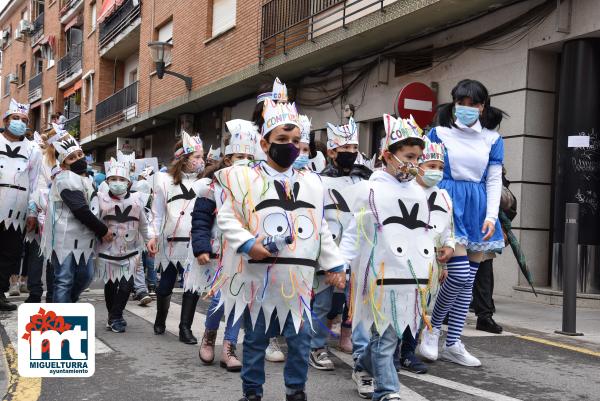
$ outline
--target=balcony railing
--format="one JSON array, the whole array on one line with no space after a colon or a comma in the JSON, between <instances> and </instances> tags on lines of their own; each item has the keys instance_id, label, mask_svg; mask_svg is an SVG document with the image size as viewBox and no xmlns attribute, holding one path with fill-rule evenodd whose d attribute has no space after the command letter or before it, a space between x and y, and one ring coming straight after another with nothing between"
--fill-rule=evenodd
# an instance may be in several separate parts
<instances>
[{"instance_id":1,"label":"balcony railing","mask_svg":"<svg viewBox=\"0 0 600 401\"><path fill-rule=\"evenodd\" d=\"M114 12L101 23L99 29L99 45L101 49L113 40L127 27L140 16L141 4L140 0L127 0Z\"/></svg>"},{"instance_id":2,"label":"balcony railing","mask_svg":"<svg viewBox=\"0 0 600 401\"><path fill-rule=\"evenodd\" d=\"M44 14L43 12L34 20L33 24L32 39L31 41L32 45L36 43L40 40L43 35L44 31Z\"/></svg>"},{"instance_id":3,"label":"balcony railing","mask_svg":"<svg viewBox=\"0 0 600 401\"><path fill-rule=\"evenodd\" d=\"M80 2L82 0L61 0L60 3L60 10L61 16L67 13L72 8Z\"/></svg>"},{"instance_id":4,"label":"balcony railing","mask_svg":"<svg viewBox=\"0 0 600 401\"><path fill-rule=\"evenodd\" d=\"M63 129L67 131L73 136L78 139L79 139L80 129L80 115L78 114L72 117L71 117L65 121Z\"/></svg>"},{"instance_id":5,"label":"balcony railing","mask_svg":"<svg viewBox=\"0 0 600 401\"><path fill-rule=\"evenodd\" d=\"M58 82L62 81L66 78L73 74L82 69L82 43L77 45L73 45L70 51L62 58L58 61L57 72L57 80Z\"/></svg>"},{"instance_id":6,"label":"balcony railing","mask_svg":"<svg viewBox=\"0 0 600 401\"><path fill-rule=\"evenodd\" d=\"M267 0L262 7L261 41L260 56L261 62L268 58L287 53L287 51L338 27L346 27L347 23L378 10L383 11L385 6L397 0Z\"/></svg>"},{"instance_id":7,"label":"balcony railing","mask_svg":"<svg viewBox=\"0 0 600 401\"><path fill-rule=\"evenodd\" d=\"M40 73L35 76L29 80L28 89L28 100L30 104L42 98L42 78L44 74Z\"/></svg>"},{"instance_id":8,"label":"balcony railing","mask_svg":"<svg viewBox=\"0 0 600 401\"><path fill-rule=\"evenodd\" d=\"M138 90L138 83L137 81L120 90L96 105L96 131L101 130L111 125L137 116Z\"/></svg>"}]
</instances>

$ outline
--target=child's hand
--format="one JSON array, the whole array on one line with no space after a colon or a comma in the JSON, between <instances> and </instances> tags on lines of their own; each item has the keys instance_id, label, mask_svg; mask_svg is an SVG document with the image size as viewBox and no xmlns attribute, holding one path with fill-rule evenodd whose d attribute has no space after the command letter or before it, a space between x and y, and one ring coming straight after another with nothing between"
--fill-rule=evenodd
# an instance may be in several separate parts
<instances>
[{"instance_id":1,"label":"child's hand","mask_svg":"<svg viewBox=\"0 0 600 401\"><path fill-rule=\"evenodd\" d=\"M27 218L26 223L26 228L27 232L31 232L34 231L37 225L37 221L36 217L31 216Z\"/></svg>"},{"instance_id":2,"label":"child's hand","mask_svg":"<svg viewBox=\"0 0 600 401\"><path fill-rule=\"evenodd\" d=\"M448 247L442 247L438 252L437 260L441 263L447 263L453 255L454 254L454 250L452 248Z\"/></svg>"},{"instance_id":3,"label":"child's hand","mask_svg":"<svg viewBox=\"0 0 600 401\"><path fill-rule=\"evenodd\" d=\"M147 244L147 249L151 257L153 257L157 254L158 250L157 242L157 238L152 238Z\"/></svg>"},{"instance_id":4,"label":"child's hand","mask_svg":"<svg viewBox=\"0 0 600 401\"><path fill-rule=\"evenodd\" d=\"M326 275L325 282L330 285L334 286L339 289L344 289L346 285L346 273L343 271L339 272L333 273L326 273Z\"/></svg>"},{"instance_id":5,"label":"child's hand","mask_svg":"<svg viewBox=\"0 0 600 401\"><path fill-rule=\"evenodd\" d=\"M491 239L495 232L495 223L492 222L488 220L485 220L482 227L481 234L485 234L483 238L484 241L489 241L487 240Z\"/></svg>"},{"instance_id":6,"label":"child's hand","mask_svg":"<svg viewBox=\"0 0 600 401\"><path fill-rule=\"evenodd\" d=\"M106 234L102 237L102 242L107 243L113 242L115 234L110 230L108 230Z\"/></svg>"},{"instance_id":7,"label":"child's hand","mask_svg":"<svg viewBox=\"0 0 600 401\"><path fill-rule=\"evenodd\" d=\"M252 247L248 253L251 259L256 260L262 260L266 258L270 257L273 255L262 245L262 241L263 241L265 237L261 236L256 239L256 240Z\"/></svg>"},{"instance_id":8,"label":"child's hand","mask_svg":"<svg viewBox=\"0 0 600 401\"><path fill-rule=\"evenodd\" d=\"M440 283L443 283L446 279L448 275L448 271L447 269L443 269L440 275L439 280Z\"/></svg>"},{"instance_id":9,"label":"child's hand","mask_svg":"<svg viewBox=\"0 0 600 401\"><path fill-rule=\"evenodd\" d=\"M210 260L210 256L209 253L203 253L196 257L198 264L203 265L207 264Z\"/></svg>"}]
</instances>

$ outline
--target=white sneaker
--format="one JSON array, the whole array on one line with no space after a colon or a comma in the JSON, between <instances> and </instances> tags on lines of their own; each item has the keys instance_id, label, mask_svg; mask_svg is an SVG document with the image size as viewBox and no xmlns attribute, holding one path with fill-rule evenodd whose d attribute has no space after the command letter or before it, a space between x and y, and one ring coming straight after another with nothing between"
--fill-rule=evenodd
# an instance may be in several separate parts
<instances>
[{"instance_id":1,"label":"white sneaker","mask_svg":"<svg viewBox=\"0 0 600 401\"><path fill-rule=\"evenodd\" d=\"M285 362L285 356L281 350L277 341L276 337L270 338L269 344L266 350L265 359L271 362Z\"/></svg>"},{"instance_id":2,"label":"white sneaker","mask_svg":"<svg viewBox=\"0 0 600 401\"><path fill-rule=\"evenodd\" d=\"M361 371L353 370L352 378L355 382L357 386L358 395L362 398L367 399L371 399L373 395L374 390L373 379L366 371Z\"/></svg>"},{"instance_id":3,"label":"white sneaker","mask_svg":"<svg viewBox=\"0 0 600 401\"><path fill-rule=\"evenodd\" d=\"M448 361L453 362L460 365L470 367L477 367L481 366L480 360L470 354L465 348L464 344L460 340L448 348L445 344L442 349L441 354L441 359Z\"/></svg>"},{"instance_id":4,"label":"white sneaker","mask_svg":"<svg viewBox=\"0 0 600 401\"><path fill-rule=\"evenodd\" d=\"M421 341L417 348L417 352L424 358L430 361L434 361L438 359L438 346L440 334L440 330L433 327L431 331L425 329L422 334Z\"/></svg>"},{"instance_id":5,"label":"white sneaker","mask_svg":"<svg viewBox=\"0 0 600 401\"><path fill-rule=\"evenodd\" d=\"M9 292L9 296L19 296L20 294L20 283L17 281L16 281L11 284L10 285Z\"/></svg>"},{"instance_id":6,"label":"white sneaker","mask_svg":"<svg viewBox=\"0 0 600 401\"><path fill-rule=\"evenodd\" d=\"M380 398L380 401L389 400L401 400L401 397L399 393L390 393Z\"/></svg>"}]
</instances>

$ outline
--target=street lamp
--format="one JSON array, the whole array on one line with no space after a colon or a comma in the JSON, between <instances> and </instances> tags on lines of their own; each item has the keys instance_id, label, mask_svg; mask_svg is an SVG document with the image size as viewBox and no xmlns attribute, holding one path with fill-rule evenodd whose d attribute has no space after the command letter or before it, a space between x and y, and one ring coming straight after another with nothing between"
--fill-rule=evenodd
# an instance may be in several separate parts
<instances>
[{"instance_id":1,"label":"street lamp","mask_svg":"<svg viewBox=\"0 0 600 401\"><path fill-rule=\"evenodd\" d=\"M165 74L174 76L183 80L188 91L191 91L192 85L192 78L178 73L167 70L165 70L165 65L171 62L173 44L167 42L153 41L148 43L152 59L154 61L156 68L156 74L158 79L162 79Z\"/></svg>"}]
</instances>

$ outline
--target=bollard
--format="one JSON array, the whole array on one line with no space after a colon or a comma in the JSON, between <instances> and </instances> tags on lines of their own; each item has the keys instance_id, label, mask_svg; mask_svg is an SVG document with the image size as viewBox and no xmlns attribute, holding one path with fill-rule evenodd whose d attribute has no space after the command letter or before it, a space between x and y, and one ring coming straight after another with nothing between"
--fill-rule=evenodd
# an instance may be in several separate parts
<instances>
[{"instance_id":1,"label":"bollard","mask_svg":"<svg viewBox=\"0 0 600 401\"><path fill-rule=\"evenodd\" d=\"M572 336L580 336L584 334L576 332L576 299L578 268L578 230L579 204L575 203L566 203L566 210L564 248L565 256L563 259L563 313L562 330L555 333Z\"/></svg>"}]
</instances>

